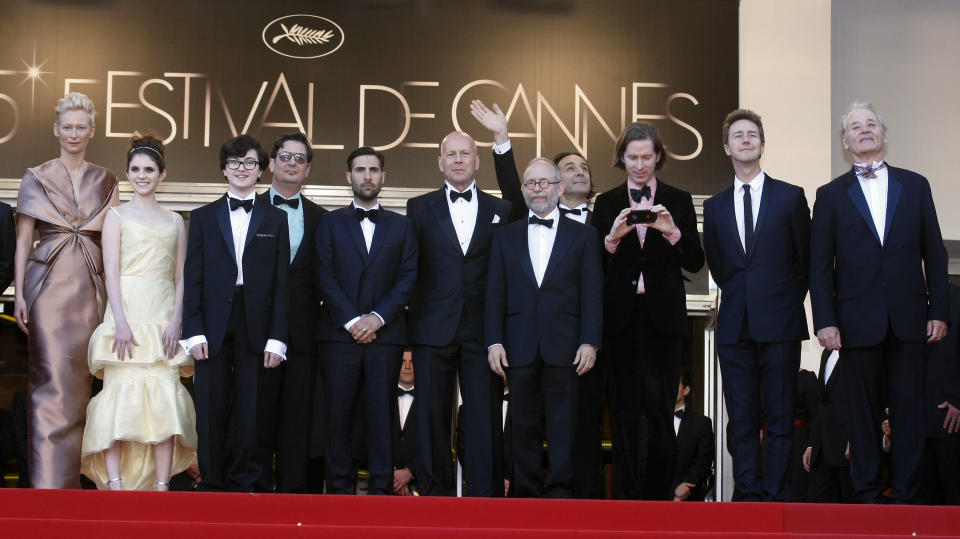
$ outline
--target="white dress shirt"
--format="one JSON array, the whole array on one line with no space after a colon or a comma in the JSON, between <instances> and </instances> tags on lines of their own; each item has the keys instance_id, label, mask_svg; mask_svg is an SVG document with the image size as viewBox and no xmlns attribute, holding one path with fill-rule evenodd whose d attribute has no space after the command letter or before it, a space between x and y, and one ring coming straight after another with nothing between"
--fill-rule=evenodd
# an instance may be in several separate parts
<instances>
[{"instance_id":1,"label":"white dress shirt","mask_svg":"<svg viewBox=\"0 0 960 539\"><path fill-rule=\"evenodd\" d=\"M446 189L444 194L447 202L450 214L462 251L465 255L470 244L476 223L478 212L478 199L475 179L465 191L472 191L471 199L469 202L463 198L458 198L456 202L451 202L449 194L452 191L458 192L447 180L445 183Z\"/></svg>"},{"instance_id":2,"label":"white dress shirt","mask_svg":"<svg viewBox=\"0 0 960 539\"><path fill-rule=\"evenodd\" d=\"M827 384L839 358L839 350L833 350L828 357L827 362L825 366L824 375L823 385Z\"/></svg>"},{"instance_id":3,"label":"white dress shirt","mask_svg":"<svg viewBox=\"0 0 960 539\"><path fill-rule=\"evenodd\" d=\"M675 432L675 435L677 435L679 431L680 425L682 420L681 418L674 415L673 419L673 423ZM675 410L676 411L685 410L685 404Z\"/></svg>"},{"instance_id":4,"label":"white dress shirt","mask_svg":"<svg viewBox=\"0 0 960 539\"><path fill-rule=\"evenodd\" d=\"M560 214L559 209L555 208L545 219L553 219L553 226L549 228L545 226L537 224L528 224L528 247L531 261L538 286L542 284L543 277L552 251L556 236L557 229L559 225ZM531 210L527 217L535 215Z\"/></svg>"},{"instance_id":5,"label":"white dress shirt","mask_svg":"<svg viewBox=\"0 0 960 539\"><path fill-rule=\"evenodd\" d=\"M414 396L409 394L403 394L397 397L398 401L400 425L401 429L403 429L408 415L414 400ZM402 385L398 384L398 388L406 390ZM415 388L411 385L411 390Z\"/></svg>"},{"instance_id":6,"label":"white dress shirt","mask_svg":"<svg viewBox=\"0 0 960 539\"><path fill-rule=\"evenodd\" d=\"M363 235L367 251L369 254L376 225L368 218L364 218L360 223L361 230ZM343 327L348 331L355 323L361 319L361 316L357 316L346 323ZM375 210L382 211L379 201L369 210ZM381 324L385 326L385 321L379 313L371 312L381 320ZM353 208L357 208L356 204L352 203Z\"/></svg>"},{"instance_id":7,"label":"white dress shirt","mask_svg":"<svg viewBox=\"0 0 960 539\"><path fill-rule=\"evenodd\" d=\"M243 286L243 254L252 211L248 212L241 207L231 211L228 199L228 208L230 218L237 270L236 286ZM281 341L273 339L268 339L265 346L264 351L273 353L280 356L282 360L286 360L287 345ZM187 354L196 345L208 342L204 334L200 334L178 342ZM227 190L228 197L240 200L253 200L256 205L256 190L244 197L235 194Z\"/></svg>"},{"instance_id":8,"label":"white dress shirt","mask_svg":"<svg viewBox=\"0 0 960 539\"><path fill-rule=\"evenodd\" d=\"M734 207L738 230L742 246L747 250L745 238L745 227L743 207L744 186L745 182L735 176L734 185ZM756 230L761 198L765 179L765 175L762 170L752 179L748 183L751 190L751 201L754 232Z\"/></svg>"},{"instance_id":9,"label":"white dress shirt","mask_svg":"<svg viewBox=\"0 0 960 539\"><path fill-rule=\"evenodd\" d=\"M885 236L885 223L887 202L888 184L888 166L875 171L876 178L864 178L858 175L857 177L868 206L882 246ZM878 166L882 161L878 162L874 161L874 167ZM856 164L860 166L866 166L863 164Z\"/></svg>"}]
</instances>

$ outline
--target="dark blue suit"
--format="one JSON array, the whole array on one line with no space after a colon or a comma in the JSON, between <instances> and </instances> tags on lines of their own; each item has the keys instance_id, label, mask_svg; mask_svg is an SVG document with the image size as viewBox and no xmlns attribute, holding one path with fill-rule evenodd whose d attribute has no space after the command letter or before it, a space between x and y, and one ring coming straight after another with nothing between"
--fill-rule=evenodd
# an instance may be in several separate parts
<instances>
[{"instance_id":1,"label":"dark blue suit","mask_svg":"<svg viewBox=\"0 0 960 539\"><path fill-rule=\"evenodd\" d=\"M321 216L316 232L316 268L318 284L324 305L318 328L329 408L328 444L325 455L328 493L348 494L355 492L355 477L353 473L350 440L357 402L362 392L365 405L368 440L369 494L392 494L391 408L395 406L395 390L402 362L403 349L407 343L406 307L416 282L418 252L414 233L409 221L401 215L381 208L368 253L359 221L352 205ZM355 318L373 312L379 314L386 324L377 331L377 339L368 344L357 344L344 325Z\"/></svg>"},{"instance_id":2,"label":"dark blue suit","mask_svg":"<svg viewBox=\"0 0 960 539\"><path fill-rule=\"evenodd\" d=\"M198 457L204 488L216 490L249 490L260 474L260 467L253 460L258 403L258 386L264 348L269 338L288 343L288 294L289 234L285 212L261 202L255 203L252 209L242 261L244 287L236 287L238 268L235 254L228 202L226 196L191 212L184 275L183 336L206 335L209 360L197 361L194 383L197 409Z\"/></svg>"},{"instance_id":3,"label":"dark blue suit","mask_svg":"<svg viewBox=\"0 0 960 539\"><path fill-rule=\"evenodd\" d=\"M927 320L949 321L949 290L946 255L929 184L925 178L908 170L889 167L884 240L881 244L862 190L852 169L818 189L812 220L810 286L815 329L838 326L843 349L844 387L849 407L852 482L855 496L862 501L872 501L880 497L880 411L885 405L881 394L885 391L894 433L891 451L892 464L891 499L898 502L913 502L919 486L919 466L923 448L924 344Z\"/></svg>"},{"instance_id":4,"label":"dark blue suit","mask_svg":"<svg viewBox=\"0 0 960 539\"><path fill-rule=\"evenodd\" d=\"M573 362L580 344L590 344L598 348L602 338L602 291L603 275L598 234L592 227L559 217L556 236L541 284L537 284L528 248L528 225L526 221L516 221L496 233L491 248L485 311L485 343L488 347L498 343L504 345L508 363L507 373L511 397L510 414L511 420L513 469L511 491L513 496L573 497L572 442L577 406L577 376ZM542 415L546 426L549 466L545 488L541 485Z\"/></svg>"},{"instance_id":5,"label":"dark blue suit","mask_svg":"<svg viewBox=\"0 0 960 539\"><path fill-rule=\"evenodd\" d=\"M502 382L489 368L483 343L483 313L490 244L493 231L507 223L511 203L477 190L477 219L466 254L461 249L448 206L446 189L442 188L407 201L407 213L417 237L420 255L417 288L410 305L410 335L416 372L419 411L418 429L421 472L417 480L424 495L453 495L455 478L450 439L451 418L455 388L458 376L463 402L466 430L465 438L471 458L466 464L467 496L502 496L500 462L500 413Z\"/></svg>"},{"instance_id":6,"label":"dark blue suit","mask_svg":"<svg viewBox=\"0 0 960 539\"><path fill-rule=\"evenodd\" d=\"M738 493L746 500L789 500L786 478L791 459L794 399L800 356L800 341L809 338L803 302L808 288L809 241L810 229L809 209L802 188L765 176L763 184L759 209L752 239L745 253L736 220L734 186L728 187L704 203L704 249L709 268L722 293L717 325L717 336L726 403L731 425L734 472ZM761 481L759 430L761 393L768 425L767 465L765 476Z\"/></svg>"}]
</instances>

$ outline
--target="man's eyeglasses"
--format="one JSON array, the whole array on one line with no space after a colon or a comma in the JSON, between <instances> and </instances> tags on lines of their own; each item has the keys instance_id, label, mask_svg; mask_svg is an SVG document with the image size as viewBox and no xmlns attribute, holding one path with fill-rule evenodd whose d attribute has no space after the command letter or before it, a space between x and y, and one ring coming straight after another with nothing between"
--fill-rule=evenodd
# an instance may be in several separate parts
<instances>
[{"instance_id":1,"label":"man's eyeglasses","mask_svg":"<svg viewBox=\"0 0 960 539\"><path fill-rule=\"evenodd\" d=\"M538 179L534 179L526 180L522 185L529 190L533 190L534 188L539 186L540 189L547 189L551 185L557 184L562 182L556 181L551 181L545 178Z\"/></svg>"},{"instance_id":2,"label":"man's eyeglasses","mask_svg":"<svg viewBox=\"0 0 960 539\"><path fill-rule=\"evenodd\" d=\"M242 160L234 158L226 160L227 169L235 170L239 169L242 165L244 169L249 170L253 170L259 166L259 161L251 158Z\"/></svg>"},{"instance_id":3,"label":"man's eyeglasses","mask_svg":"<svg viewBox=\"0 0 960 539\"><path fill-rule=\"evenodd\" d=\"M284 151L282 151L277 154L277 158L284 163L290 162L291 158L299 165L307 164L307 158L305 154L301 153L295 153Z\"/></svg>"}]
</instances>

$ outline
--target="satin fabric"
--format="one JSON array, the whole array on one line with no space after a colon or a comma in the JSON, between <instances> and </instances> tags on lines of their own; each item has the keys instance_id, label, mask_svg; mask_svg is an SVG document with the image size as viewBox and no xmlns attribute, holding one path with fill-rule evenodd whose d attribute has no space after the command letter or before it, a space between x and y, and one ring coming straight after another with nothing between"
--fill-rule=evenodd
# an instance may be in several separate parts
<instances>
[{"instance_id":1,"label":"satin fabric","mask_svg":"<svg viewBox=\"0 0 960 539\"><path fill-rule=\"evenodd\" d=\"M55 159L26 171L18 195L17 212L33 217L40 239L30 254L26 266L23 295L27 305L29 325L28 348L29 360L27 424L28 428L28 462L31 484L34 488L80 488L80 456L85 410L90 397L92 379L87 367L87 346L90 335L101 319L105 303L105 291L100 243L100 234L107 209L118 201L117 181L113 172L89 163L79 182L79 198L75 194L69 173L59 159Z\"/></svg>"},{"instance_id":2,"label":"satin fabric","mask_svg":"<svg viewBox=\"0 0 960 539\"><path fill-rule=\"evenodd\" d=\"M81 472L105 490L108 479L103 452L117 440L122 440L121 477L124 490L151 490L155 480L154 445L176 435L171 475L181 472L196 460L197 439L195 409L192 400L179 378L193 374L193 360L178 346L175 357L169 359L163 351L162 335L173 315L175 300L174 276L177 244L176 217L171 213L169 222L159 227L122 217L117 209L111 209L120 219L121 242L120 251L120 283L123 311L137 343L131 357L120 360L112 349L116 330L112 308L106 309L103 323L97 327L89 341L89 371L104 381L103 390L89 402L83 440Z\"/></svg>"}]
</instances>

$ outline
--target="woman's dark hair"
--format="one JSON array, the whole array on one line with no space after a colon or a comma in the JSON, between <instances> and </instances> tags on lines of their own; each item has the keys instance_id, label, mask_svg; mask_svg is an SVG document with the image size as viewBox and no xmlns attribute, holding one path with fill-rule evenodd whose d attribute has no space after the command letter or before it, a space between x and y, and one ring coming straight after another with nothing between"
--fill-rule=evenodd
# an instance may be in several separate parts
<instances>
[{"instance_id":1,"label":"woman's dark hair","mask_svg":"<svg viewBox=\"0 0 960 539\"><path fill-rule=\"evenodd\" d=\"M155 133L149 131L142 135L138 132L134 132L131 138L130 148L127 154L127 169L129 169L131 160L135 155L140 154L144 155L150 158L157 164L160 173L165 172L165 146L163 142Z\"/></svg>"}]
</instances>

